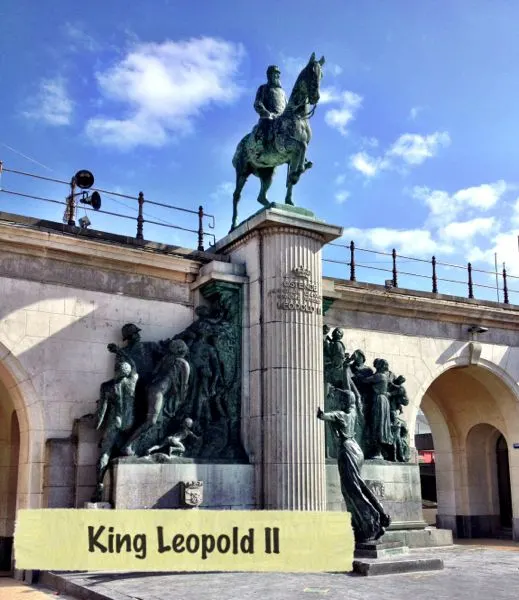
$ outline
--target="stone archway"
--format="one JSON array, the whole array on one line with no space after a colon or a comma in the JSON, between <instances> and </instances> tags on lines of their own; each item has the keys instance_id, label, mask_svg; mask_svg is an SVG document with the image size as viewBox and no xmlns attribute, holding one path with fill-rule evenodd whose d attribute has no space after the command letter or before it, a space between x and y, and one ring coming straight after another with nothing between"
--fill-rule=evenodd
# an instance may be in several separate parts
<instances>
[{"instance_id":1,"label":"stone archway","mask_svg":"<svg viewBox=\"0 0 519 600\"><path fill-rule=\"evenodd\" d=\"M43 413L40 400L36 394L29 377L19 361L0 343L0 570L9 570L11 566L11 550L17 508L40 508L42 499L42 484L44 457L44 432Z\"/></svg>"},{"instance_id":2,"label":"stone archway","mask_svg":"<svg viewBox=\"0 0 519 600\"><path fill-rule=\"evenodd\" d=\"M0 571L9 571L11 567L12 547L16 514L20 444L20 431L18 419L12 402L4 385L0 381Z\"/></svg>"},{"instance_id":3,"label":"stone archway","mask_svg":"<svg viewBox=\"0 0 519 600\"><path fill-rule=\"evenodd\" d=\"M457 537L496 537L502 534L500 514L496 445L502 434L509 451L509 467L519 466L519 461L510 449L515 439L519 439L519 405L516 393L494 365L463 366L456 366L445 370L429 385L421 400L421 407L429 422L434 440L438 507L437 523L439 527L451 529ZM510 468L511 495L513 508L514 538L519 540L519 474L514 476L514 469Z\"/></svg>"}]
</instances>

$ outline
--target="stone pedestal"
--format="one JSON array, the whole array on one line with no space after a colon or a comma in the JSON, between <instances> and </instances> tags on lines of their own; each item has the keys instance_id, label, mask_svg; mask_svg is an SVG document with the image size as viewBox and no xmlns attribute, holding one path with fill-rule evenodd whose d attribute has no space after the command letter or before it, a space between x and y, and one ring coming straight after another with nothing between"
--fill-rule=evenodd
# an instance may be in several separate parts
<instances>
[{"instance_id":1,"label":"stone pedestal","mask_svg":"<svg viewBox=\"0 0 519 600\"><path fill-rule=\"evenodd\" d=\"M309 211L276 205L258 213L243 223L214 247L215 252L230 255L232 262L245 264L248 277L248 313L246 317L246 340L250 396L244 404L244 437L250 439L250 451L256 467L256 481L261 493L263 509L310 510L326 510L324 427L316 418L316 408L323 405L322 311L322 245L341 236L342 229L315 219Z\"/></svg>"},{"instance_id":2,"label":"stone pedestal","mask_svg":"<svg viewBox=\"0 0 519 600\"><path fill-rule=\"evenodd\" d=\"M401 542L386 542L379 540L371 542L359 543L355 544L354 558L385 558L403 555L408 553L410 549Z\"/></svg>"},{"instance_id":3,"label":"stone pedestal","mask_svg":"<svg viewBox=\"0 0 519 600\"><path fill-rule=\"evenodd\" d=\"M353 572L359 575L368 576L398 574L439 570L444 568L443 560L439 558L427 556L421 556L409 557L405 555L404 556L383 558L366 558L358 559L353 561Z\"/></svg>"},{"instance_id":4,"label":"stone pedestal","mask_svg":"<svg viewBox=\"0 0 519 600\"><path fill-rule=\"evenodd\" d=\"M362 469L362 476L371 491L377 496L392 519L391 529L424 529L428 524L423 520L419 465L414 463L395 463L382 460L366 460ZM328 510L339 510L343 507L345 508L340 487L340 480L336 461L328 461L327 468L328 498Z\"/></svg>"},{"instance_id":5,"label":"stone pedestal","mask_svg":"<svg viewBox=\"0 0 519 600\"><path fill-rule=\"evenodd\" d=\"M115 509L177 509L186 508L184 489L186 483L203 481L203 497L199 509L217 509L252 510L257 508L255 496L253 466L248 464L218 463L201 463L193 459L180 459L177 463L167 464L139 462L140 459L120 459L115 461L105 477L104 501L110 501Z\"/></svg>"},{"instance_id":6,"label":"stone pedestal","mask_svg":"<svg viewBox=\"0 0 519 600\"><path fill-rule=\"evenodd\" d=\"M362 469L362 476L373 493L377 496L387 512L391 515L392 521L390 526L380 541L386 543L399 543L411 548L452 545L452 531L445 529L437 529L433 527L428 527L423 518L420 480L419 465L413 462L407 463L394 463L381 460L366 460ZM330 459L326 464L327 487L327 510L346 510L340 487L340 480L336 461Z\"/></svg>"}]
</instances>

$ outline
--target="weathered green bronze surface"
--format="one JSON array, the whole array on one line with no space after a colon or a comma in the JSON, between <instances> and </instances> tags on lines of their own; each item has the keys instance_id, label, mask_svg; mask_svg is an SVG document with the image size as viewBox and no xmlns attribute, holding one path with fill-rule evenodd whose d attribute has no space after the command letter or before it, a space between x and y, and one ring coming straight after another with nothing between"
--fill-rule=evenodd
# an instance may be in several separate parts
<instances>
[{"instance_id":1,"label":"weathered green bronze surface","mask_svg":"<svg viewBox=\"0 0 519 600\"><path fill-rule=\"evenodd\" d=\"M118 356L115 368L114 378L102 384L100 390L100 396L95 417L95 428L103 431L100 443L100 454L97 464L97 486L94 501L101 500L103 488L103 479L110 460L120 453L125 439L131 431L134 425L134 412L135 392L138 376L134 362L131 358Z\"/></svg>"},{"instance_id":2,"label":"weathered green bronze surface","mask_svg":"<svg viewBox=\"0 0 519 600\"><path fill-rule=\"evenodd\" d=\"M324 413L319 407L316 417L330 424L337 444L337 457L342 493L348 510L352 516L352 525L356 542L365 542L379 539L385 532L391 521L390 516L386 514L383 507L361 477L361 469L364 462L364 455L356 439L356 426L357 412L355 395L351 391L339 389L332 386L334 409Z\"/></svg>"},{"instance_id":3,"label":"weathered green bronze surface","mask_svg":"<svg viewBox=\"0 0 519 600\"><path fill-rule=\"evenodd\" d=\"M98 484L95 499L100 499L103 478L109 463L113 459L133 461L141 459L147 462L167 462L188 459L222 460L240 462L248 460L240 438L241 384L242 289L240 285L222 282L211 282L200 290L208 305L199 306L195 311L197 318L190 326L173 338L157 342L141 342L140 328L133 324L126 324L122 329L123 345L109 344L108 348L116 357L114 378L101 385L95 426L102 430L101 451L97 472Z\"/></svg>"},{"instance_id":4,"label":"weathered green bronze surface","mask_svg":"<svg viewBox=\"0 0 519 600\"><path fill-rule=\"evenodd\" d=\"M330 336L330 327L325 325L323 331L324 382L325 388L325 409L329 410L331 405L328 391L331 385L353 395L356 406L356 420L355 437L368 459L382 459L395 462L408 462L410 458L409 433L407 426L401 415L403 406L408 405L408 399L404 384L406 379L402 376L395 377L390 371L386 360L377 357L373 364L375 371L365 365L365 356L361 350L355 350L351 356L347 353L343 340L343 330L335 327ZM328 432L326 439L327 457L336 458L336 451L333 436Z\"/></svg>"},{"instance_id":5,"label":"weathered green bronze surface","mask_svg":"<svg viewBox=\"0 0 519 600\"><path fill-rule=\"evenodd\" d=\"M236 172L236 185L233 197L233 213L231 231L237 226L238 220L237 210L242 190L248 178L252 174L260 178L261 186L257 201L268 208L267 192L272 182L275 168L283 164L288 164L285 204L293 206L292 187L298 183L300 176L313 165L306 157L307 148L311 138L310 119L320 98L319 90L324 57L317 61L313 53L308 63L299 74L288 101L281 86L279 69L272 65L267 70L267 83L258 88L254 106L260 117L259 124L239 142L232 162Z\"/></svg>"}]
</instances>

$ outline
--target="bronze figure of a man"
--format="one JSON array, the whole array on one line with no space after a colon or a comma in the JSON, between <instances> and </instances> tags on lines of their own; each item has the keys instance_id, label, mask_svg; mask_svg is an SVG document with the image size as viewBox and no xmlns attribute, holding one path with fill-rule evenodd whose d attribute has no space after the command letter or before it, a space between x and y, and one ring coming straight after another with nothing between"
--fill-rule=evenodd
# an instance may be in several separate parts
<instances>
[{"instance_id":1,"label":"bronze figure of a man","mask_svg":"<svg viewBox=\"0 0 519 600\"><path fill-rule=\"evenodd\" d=\"M280 69L274 65L270 65L267 70L267 83L260 86L257 91L254 106L255 111L259 114L260 118L257 131L258 135L264 138L268 144L271 140L271 124L272 120L282 114L286 107L287 103L287 98L280 81Z\"/></svg>"}]
</instances>

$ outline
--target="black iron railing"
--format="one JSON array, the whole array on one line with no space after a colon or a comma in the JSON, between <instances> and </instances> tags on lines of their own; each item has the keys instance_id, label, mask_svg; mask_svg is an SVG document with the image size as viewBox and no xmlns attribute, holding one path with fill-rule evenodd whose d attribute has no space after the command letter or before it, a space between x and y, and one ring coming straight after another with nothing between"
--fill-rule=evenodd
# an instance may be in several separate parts
<instances>
[{"instance_id":1,"label":"black iron railing","mask_svg":"<svg viewBox=\"0 0 519 600\"><path fill-rule=\"evenodd\" d=\"M496 291L500 302L500 292L502 292L503 303L509 304L509 292L519 293L519 290L510 290L508 286L508 278L519 279L519 277L508 274L504 263L502 270L499 274L500 282L497 280L498 272L474 268L470 262L465 265L461 265L438 261L434 256L429 260L397 254L396 249L389 252L385 252L356 247L353 240L349 245L333 242L328 245L349 249L349 261L326 258L322 259L327 263L332 263L348 267L347 273L350 281L357 281L359 268L387 273L392 277L383 281L388 287L398 288L398 276L406 276L424 279L430 279L432 293L436 294L440 293L441 284L461 284L466 286L468 298L475 299L474 288L481 288ZM387 257L391 259L391 266L367 264L367 261L358 262L356 253L365 253L382 257ZM398 261L416 263L424 265L430 265L430 274L419 273L398 269ZM454 279L438 276L438 267L465 271L466 279ZM475 283L473 279L473 273L496 277L496 285L490 285L483 283Z\"/></svg>"},{"instance_id":2,"label":"black iron railing","mask_svg":"<svg viewBox=\"0 0 519 600\"><path fill-rule=\"evenodd\" d=\"M128 220L136 221L136 239L144 240L144 224L155 225L191 233L197 235L197 250L204 251L204 241L206 237L212 238L212 244L215 244L215 235L204 230L205 221L209 229L215 229L215 216L204 212L203 205L195 210L147 199L142 191L137 196L133 196L99 188L90 187L88 193L95 192L113 197L123 198L137 202L137 216L124 214L99 208L96 210L87 205L82 204L82 208L88 211L94 210L94 212ZM64 222L70 225L75 225L75 210L77 206L75 202L73 193L68 195L66 200L58 200L27 193L11 189L7 189L1 185L0 194L3 194L57 204L64 206ZM151 218L145 212L145 205L156 206L193 215L197 218L198 225L196 229L173 224L155 217ZM0 160L0 174L5 173L28 177L71 187L71 182L6 168Z\"/></svg>"}]
</instances>

